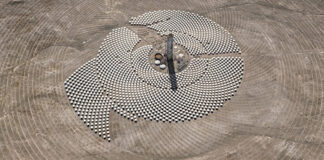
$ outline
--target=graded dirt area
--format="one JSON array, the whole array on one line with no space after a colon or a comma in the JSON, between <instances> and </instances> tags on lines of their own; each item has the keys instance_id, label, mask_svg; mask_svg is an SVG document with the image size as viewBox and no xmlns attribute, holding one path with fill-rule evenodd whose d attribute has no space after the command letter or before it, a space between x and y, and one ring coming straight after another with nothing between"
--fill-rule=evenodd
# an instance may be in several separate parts
<instances>
[{"instance_id":1,"label":"graded dirt area","mask_svg":"<svg viewBox=\"0 0 324 160\"><path fill-rule=\"evenodd\" d=\"M166 69L161 69L160 66L162 64L168 66L166 54L166 46L167 36L162 36L152 29L150 29L145 26L128 26L128 28L138 35L141 39L141 41L134 47L133 51L134 51L139 48L148 45L152 45L153 49L152 50L148 56L148 60L151 66L152 67L157 71L163 73L168 74L168 67L164 68ZM173 52L173 58L175 73L181 72L182 71L189 65L191 57L189 55L188 51L182 46L174 43ZM163 56L163 58L159 61L161 62L158 66L154 63L156 59L154 54L159 54ZM181 54L184 56L180 57L179 58L179 54Z\"/></svg>"},{"instance_id":2,"label":"graded dirt area","mask_svg":"<svg viewBox=\"0 0 324 160\"><path fill-rule=\"evenodd\" d=\"M1 0L0 5L0 150L0 160L17 159L70 159L148 160L169 159L196 160L235 159L324 159L324 15L324 4L323 0L184 0L49 0L42 1L33 0ZM182 123L159 123L139 118L136 124L113 112L110 113L110 126L112 141L109 143L96 135L86 127L75 113L66 96L63 83L76 69L96 56L100 45L108 33L114 28L129 26L128 21L132 17L150 11L163 9L184 10L202 15L218 23L231 33L241 48L244 61L244 74L242 83L234 97L216 112L205 117Z\"/></svg>"}]
</instances>

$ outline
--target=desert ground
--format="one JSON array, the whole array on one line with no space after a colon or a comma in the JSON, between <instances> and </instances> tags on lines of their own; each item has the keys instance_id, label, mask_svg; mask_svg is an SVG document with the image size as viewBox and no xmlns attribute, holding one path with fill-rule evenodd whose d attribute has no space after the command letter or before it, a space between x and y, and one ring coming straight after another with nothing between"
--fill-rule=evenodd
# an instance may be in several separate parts
<instances>
[{"instance_id":1,"label":"desert ground","mask_svg":"<svg viewBox=\"0 0 324 160\"><path fill-rule=\"evenodd\" d=\"M65 159L69 160L92 159L127 160L174 160L257 159L303 159L307 160L324 159L324 0L151 0L0 0L0 160L19 159L52 159L56 160ZM64 81L79 67L96 56L101 43L105 37L112 29L129 25L128 20L132 17L151 11L164 9L188 11L199 14L218 23L231 33L242 50L241 56L244 60L244 76L238 92L221 108L212 114L189 122L179 123L159 123L139 118L136 124L110 111L110 127L112 140L110 143L96 135L86 127L75 113L68 100L64 88Z\"/></svg>"}]
</instances>

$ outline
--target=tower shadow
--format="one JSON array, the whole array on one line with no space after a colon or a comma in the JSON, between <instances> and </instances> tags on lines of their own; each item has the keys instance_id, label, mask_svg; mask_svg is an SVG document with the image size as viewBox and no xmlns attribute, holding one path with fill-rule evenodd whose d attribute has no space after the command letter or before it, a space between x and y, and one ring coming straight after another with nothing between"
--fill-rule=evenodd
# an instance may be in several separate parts
<instances>
[{"instance_id":1,"label":"tower shadow","mask_svg":"<svg viewBox=\"0 0 324 160\"><path fill-rule=\"evenodd\" d=\"M168 60L168 65L169 79L171 84L171 88L174 92L175 91L178 89L177 78L175 73L174 62L173 64L173 59L169 59L171 60Z\"/></svg>"},{"instance_id":2,"label":"tower shadow","mask_svg":"<svg viewBox=\"0 0 324 160\"><path fill-rule=\"evenodd\" d=\"M175 69L173 61L173 34L169 34L167 38L167 40L166 45L167 43L166 49L167 47L166 53L168 65L169 79L171 84L171 88L174 92L175 91L178 89L177 80L175 72Z\"/></svg>"}]
</instances>

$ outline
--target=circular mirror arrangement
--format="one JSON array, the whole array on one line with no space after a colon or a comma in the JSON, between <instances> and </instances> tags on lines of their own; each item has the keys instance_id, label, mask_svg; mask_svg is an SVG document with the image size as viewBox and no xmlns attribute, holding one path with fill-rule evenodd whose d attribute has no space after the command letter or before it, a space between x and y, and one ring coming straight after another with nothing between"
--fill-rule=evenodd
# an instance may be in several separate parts
<instances>
[{"instance_id":1,"label":"circular mirror arrangement","mask_svg":"<svg viewBox=\"0 0 324 160\"><path fill-rule=\"evenodd\" d=\"M212 113L222 107L225 102L230 100L239 87L243 74L244 61L240 57L241 52L237 44L229 32L219 25L212 21L199 15L190 12L171 10L160 10L146 13L136 17L132 17L130 21L131 25L141 26L156 31L161 37L165 37L160 52L153 52L154 48L148 41L138 46L142 39L131 29L127 27L116 28L109 33L100 47L97 57L93 59L77 70L65 83L67 95L76 112L84 122L88 126L102 137L110 141L109 130L109 110L112 109L126 118L136 122L138 118L159 122L181 122L195 120Z\"/></svg>"}]
</instances>

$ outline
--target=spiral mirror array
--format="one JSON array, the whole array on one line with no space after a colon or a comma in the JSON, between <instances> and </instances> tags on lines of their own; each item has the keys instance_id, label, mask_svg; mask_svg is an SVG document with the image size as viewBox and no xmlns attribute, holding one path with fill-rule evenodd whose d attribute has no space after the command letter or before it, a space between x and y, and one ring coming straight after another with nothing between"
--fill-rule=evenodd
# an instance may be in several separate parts
<instances>
[{"instance_id":1,"label":"spiral mirror array","mask_svg":"<svg viewBox=\"0 0 324 160\"><path fill-rule=\"evenodd\" d=\"M97 56L82 66L71 75L65 82L65 87L68 98L76 113L87 126L97 134L110 142L111 140L109 129L109 111L113 110L124 117L136 123L139 118L159 122L168 122L173 123L189 121L209 115L223 106L226 101L230 100L239 87L242 79L244 66L243 61L240 57L241 50L231 35L222 27L209 19L196 14L183 11L167 10L149 12L136 17L132 17L129 23L134 26L142 26L155 31L161 36L165 36L170 34L174 34L174 43L183 47L189 54L191 58L188 66L182 71L175 74L176 79L170 79L169 75L155 70L150 66L149 56L153 49L153 45L146 45L135 48L142 40L137 34L128 27L124 27L113 29L104 40L100 48ZM178 86L177 90L173 90L170 81L177 81Z\"/></svg>"}]
</instances>

